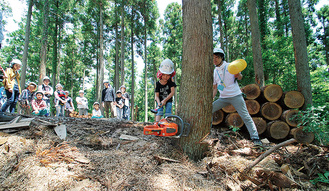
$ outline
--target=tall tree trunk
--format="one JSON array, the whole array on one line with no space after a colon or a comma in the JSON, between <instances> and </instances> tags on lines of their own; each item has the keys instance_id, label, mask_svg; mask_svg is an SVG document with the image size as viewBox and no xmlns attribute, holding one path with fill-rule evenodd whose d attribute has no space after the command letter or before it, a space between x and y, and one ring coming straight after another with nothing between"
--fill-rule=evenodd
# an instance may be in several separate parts
<instances>
[{"instance_id":1,"label":"tall tree trunk","mask_svg":"<svg viewBox=\"0 0 329 191\"><path fill-rule=\"evenodd\" d=\"M220 35L220 46L223 50L224 42L223 37L224 37L222 25L222 0L218 0L218 19L219 23Z\"/></svg>"},{"instance_id":2,"label":"tall tree trunk","mask_svg":"<svg viewBox=\"0 0 329 191\"><path fill-rule=\"evenodd\" d=\"M103 44L103 7L101 2L100 5L100 39L99 56L99 68L98 85L96 85L100 88L98 88L97 97L97 101L100 102L101 102L101 98L103 86L104 74L104 66L103 49L104 49Z\"/></svg>"},{"instance_id":3,"label":"tall tree trunk","mask_svg":"<svg viewBox=\"0 0 329 191\"><path fill-rule=\"evenodd\" d=\"M280 3L279 0L275 0L275 8L276 18L276 22L277 36L282 37L283 35L283 28L282 24L283 24L281 21Z\"/></svg>"},{"instance_id":4,"label":"tall tree trunk","mask_svg":"<svg viewBox=\"0 0 329 191\"><path fill-rule=\"evenodd\" d=\"M191 124L191 130L188 137L183 137L179 139L181 147L191 160L200 160L204 152L208 147L204 144L200 143L201 139L207 135L210 131L212 112L212 95L213 57L212 51L213 43L211 8L211 4L210 0L205 0L201 1L197 0L182 0L183 10L183 48L182 71L180 90L180 100L177 114L186 122Z\"/></svg>"},{"instance_id":5,"label":"tall tree trunk","mask_svg":"<svg viewBox=\"0 0 329 191\"><path fill-rule=\"evenodd\" d=\"M248 0L247 2L249 11L250 21L251 24L252 42L253 62L255 74L255 82L262 88L265 84L263 67L263 63L261 49L260 34L257 16L256 5L256 0Z\"/></svg>"},{"instance_id":6,"label":"tall tree trunk","mask_svg":"<svg viewBox=\"0 0 329 191\"><path fill-rule=\"evenodd\" d=\"M145 97L144 95L145 99L145 122L149 121L148 120L148 89L147 84L148 86L147 79L148 68L147 65L147 30L146 25L145 23L144 36L144 52L145 72L144 78L145 84ZM145 14L144 19L144 23L148 22L147 21L146 17L147 17Z\"/></svg>"},{"instance_id":7,"label":"tall tree trunk","mask_svg":"<svg viewBox=\"0 0 329 191\"><path fill-rule=\"evenodd\" d=\"M25 31L25 40L23 56L22 61L22 67L21 76L20 87L23 88L25 87L26 75L27 65L27 61L28 49L30 34L30 27L32 11L33 4L33 0L29 0L29 4L27 18L26 26Z\"/></svg>"},{"instance_id":8,"label":"tall tree trunk","mask_svg":"<svg viewBox=\"0 0 329 191\"><path fill-rule=\"evenodd\" d=\"M59 11L58 12L59 6L59 2L60 1L56 0L56 13L54 14L55 18L55 26L53 38L53 54L52 73L52 84L55 85L56 83L57 72L57 68L58 62L57 64L58 58L58 41L57 43L58 37L59 19L58 17Z\"/></svg>"},{"instance_id":9,"label":"tall tree trunk","mask_svg":"<svg viewBox=\"0 0 329 191\"><path fill-rule=\"evenodd\" d=\"M264 50L266 50L266 46L265 39L267 31L266 9L267 9L265 5L265 0L258 0L259 10L259 23L260 33L261 45ZM256 7L255 8L256 10Z\"/></svg>"},{"instance_id":10,"label":"tall tree trunk","mask_svg":"<svg viewBox=\"0 0 329 191\"><path fill-rule=\"evenodd\" d=\"M125 66L124 59L124 52L125 54L124 50L125 42L124 43L125 39L125 35L124 30L125 30L124 21L124 0L123 1L121 5L122 6L121 15L121 85L124 85L124 76L125 78L124 70Z\"/></svg>"},{"instance_id":11,"label":"tall tree trunk","mask_svg":"<svg viewBox=\"0 0 329 191\"><path fill-rule=\"evenodd\" d=\"M115 90L119 88L118 85L119 87L119 38L118 25L117 2L115 2L116 6L115 4L115 13L116 11L115 18L115 49L116 53L115 54L115 69L114 84L114 88Z\"/></svg>"},{"instance_id":12,"label":"tall tree trunk","mask_svg":"<svg viewBox=\"0 0 329 191\"><path fill-rule=\"evenodd\" d=\"M294 49L295 63L297 79L297 87L300 92L304 95L305 99L304 110L308 106L312 105L312 93L311 84L310 71L308 62L308 58L305 32L304 23L300 0L288 0L292 31Z\"/></svg>"},{"instance_id":13,"label":"tall tree trunk","mask_svg":"<svg viewBox=\"0 0 329 191\"><path fill-rule=\"evenodd\" d=\"M40 60L40 72L39 81L39 85L42 84L42 79L46 76L46 72L47 50L48 41L47 40L48 36L48 32L49 14L49 4L48 0L46 0L44 1L43 14L43 32L41 45Z\"/></svg>"},{"instance_id":14,"label":"tall tree trunk","mask_svg":"<svg viewBox=\"0 0 329 191\"><path fill-rule=\"evenodd\" d=\"M134 9L132 5L131 25L131 52L132 66L131 70L132 76L131 95L131 105L130 109L131 113L131 120L135 121L134 114L134 97L135 79L135 72L134 55Z\"/></svg>"}]
</instances>

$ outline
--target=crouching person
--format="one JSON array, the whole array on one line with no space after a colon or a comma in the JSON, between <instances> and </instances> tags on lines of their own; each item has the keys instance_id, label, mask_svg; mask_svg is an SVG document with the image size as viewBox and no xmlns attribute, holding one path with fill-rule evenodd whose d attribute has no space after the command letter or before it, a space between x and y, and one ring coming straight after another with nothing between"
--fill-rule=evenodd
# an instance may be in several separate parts
<instances>
[{"instance_id":1,"label":"crouching person","mask_svg":"<svg viewBox=\"0 0 329 191\"><path fill-rule=\"evenodd\" d=\"M26 90L25 88L20 95L18 99L19 102L18 102L21 108L21 114L30 115L31 113L31 111L30 106L34 97L34 93L37 87L37 86L34 82L30 82Z\"/></svg>"},{"instance_id":2,"label":"crouching person","mask_svg":"<svg viewBox=\"0 0 329 191\"><path fill-rule=\"evenodd\" d=\"M35 98L32 102L32 108L33 112L32 113L33 115L44 116L48 116L49 114L48 115L47 105L45 101L43 100L43 96L44 96L43 92L39 91L36 94L36 100Z\"/></svg>"},{"instance_id":3,"label":"crouching person","mask_svg":"<svg viewBox=\"0 0 329 191\"><path fill-rule=\"evenodd\" d=\"M97 102L96 101L93 105L94 108L92 112L92 118L103 118L103 116L99 107L99 103Z\"/></svg>"}]
</instances>

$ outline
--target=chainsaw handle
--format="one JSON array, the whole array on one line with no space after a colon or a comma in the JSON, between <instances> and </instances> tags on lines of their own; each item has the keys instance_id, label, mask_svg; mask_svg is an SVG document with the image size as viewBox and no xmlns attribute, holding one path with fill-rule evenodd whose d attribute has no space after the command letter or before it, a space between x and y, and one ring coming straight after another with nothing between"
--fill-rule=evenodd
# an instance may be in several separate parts
<instances>
[{"instance_id":1,"label":"chainsaw handle","mask_svg":"<svg viewBox=\"0 0 329 191\"><path fill-rule=\"evenodd\" d=\"M178 135L174 136L171 137L176 138L180 138L182 136L184 128L184 122L183 121L179 116L175 115L169 115L165 117L166 119L169 118L175 118L179 120L181 125L180 131Z\"/></svg>"}]
</instances>

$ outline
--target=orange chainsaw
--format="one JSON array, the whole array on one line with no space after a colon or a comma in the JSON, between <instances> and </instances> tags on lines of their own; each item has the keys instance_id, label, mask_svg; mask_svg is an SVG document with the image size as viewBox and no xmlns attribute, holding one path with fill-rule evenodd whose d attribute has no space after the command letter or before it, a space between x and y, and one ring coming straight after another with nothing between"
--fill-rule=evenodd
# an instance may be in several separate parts
<instances>
[{"instance_id":1,"label":"orange chainsaw","mask_svg":"<svg viewBox=\"0 0 329 191\"><path fill-rule=\"evenodd\" d=\"M162 137L166 137L179 138L182 136L188 136L190 129L190 124L186 123L184 123L182 119L178 116L174 115L170 115L153 124L154 125L149 125L144 127L144 135L153 135Z\"/></svg>"}]
</instances>

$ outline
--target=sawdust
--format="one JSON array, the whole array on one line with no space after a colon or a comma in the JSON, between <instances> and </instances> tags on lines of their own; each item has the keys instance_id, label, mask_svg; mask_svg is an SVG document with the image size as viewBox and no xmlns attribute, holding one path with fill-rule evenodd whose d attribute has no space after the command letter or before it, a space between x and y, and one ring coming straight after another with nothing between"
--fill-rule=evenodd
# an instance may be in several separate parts
<instances>
[{"instance_id":1,"label":"sawdust","mask_svg":"<svg viewBox=\"0 0 329 191\"><path fill-rule=\"evenodd\" d=\"M143 135L142 129L147 123L142 123L127 121L121 121L114 119L109 120L66 118L57 119L49 118L40 118L41 120L34 119L29 130L22 130L12 134L1 133L0 137L5 139L0 147L0 190L110 190L252 190L256 189L265 190L269 189L268 185L259 186L247 179L241 179L239 173L258 156L264 151L260 149L254 149L251 142L236 134L224 133L217 129L213 129L211 135L206 139L210 143L210 151L207 157L198 162L190 161L179 148L174 145L172 139L149 136ZM278 155L286 164L288 155L292 158L298 149L291 151L281 149L280 151L269 156L247 174L251 177L257 177L255 172L259 169L280 172L280 166L277 159ZM42 122L47 121L51 124L61 124L67 127L67 138L64 142L55 133L53 128ZM306 180L298 180L299 189L304 190L315 189L315 187ZM130 135L133 139L129 140L121 139L124 135Z\"/></svg>"}]
</instances>

